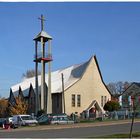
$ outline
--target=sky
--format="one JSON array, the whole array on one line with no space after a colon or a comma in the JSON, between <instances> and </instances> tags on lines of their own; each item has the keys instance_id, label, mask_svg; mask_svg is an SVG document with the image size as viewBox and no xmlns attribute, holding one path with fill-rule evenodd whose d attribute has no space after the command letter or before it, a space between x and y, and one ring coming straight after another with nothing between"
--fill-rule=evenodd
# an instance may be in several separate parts
<instances>
[{"instance_id":1,"label":"sky","mask_svg":"<svg viewBox=\"0 0 140 140\"><path fill-rule=\"evenodd\" d=\"M53 54L52 71L53 71L73 65L88 61L93 55L96 55L103 78L104 82L107 84L111 82L123 81L134 82L139 82L140 70L140 2L66 2L4 2L0 2L0 97L8 97L10 92L10 87L22 81L23 79L22 75L28 70L36 68L33 60L35 49L35 43L33 39L40 31L40 22L38 19L42 13L46 19L45 24L45 31L53 37L52 44L52 56Z\"/></svg>"}]
</instances>

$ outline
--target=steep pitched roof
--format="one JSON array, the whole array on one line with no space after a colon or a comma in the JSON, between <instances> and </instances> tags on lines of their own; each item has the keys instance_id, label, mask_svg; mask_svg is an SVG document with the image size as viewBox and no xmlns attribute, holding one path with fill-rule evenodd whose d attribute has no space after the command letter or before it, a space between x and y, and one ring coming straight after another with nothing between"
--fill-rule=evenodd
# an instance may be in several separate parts
<instances>
[{"instance_id":1,"label":"steep pitched roof","mask_svg":"<svg viewBox=\"0 0 140 140\"><path fill-rule=\"evenodd\" d=\"M87 109L86 107L86 112L88 110L89 111L92 107L96 105L98 111L102 111L101 107L100 106L96 100L93 100L89 106L88 107Z\"/></svg>"},{"instance_id":2,"label":"steep pitched roof","mask_svg":"<svg viewBox=\"0 0 140 140\"><path fill-rule=\"evenodd\" d=\"M110 95L112 95L107 86L104 82L101 72L97 59L95 54L94 59L96 64L101 78L101 80L103 84L107 90Z\"/></svg>"},{"instance_id":3,"label":"steep pitched roof","mask_svg":"<svg viewBox=\"0 0 140 140\"><path fill-rule=\"evenodd\" d=\"M131 83L134 84L138 86L139 87L140 87L140 83L135 82Z\"/></svg>"},{"instance_id":4,"label":"steep pitched roof","mask_svg":"<svg viewBox=\"0 0 140 140\"><path fill-rule=\"evenodd\" d=\"M62 82L61 75L63 72L64 78L64 86L65 90L67 89L77 82L81 79L89 64L92 60L94 60L96 64L98 70L101 78L101 80L103 84L110 94L111 94L104 82L102 76L97 60L96 56L94 54L88 61L77 65L73 65L69 67L55 71L51 73L51 84L52 82L51 89L52 93L58 93L62 92ZM14 94L14 96L18 96L18 92L20 86L22 90L24 96L29 96L29 92L30 86L31 84L34 90L35 88L35 77L31 77L33 78L28 78L23 81L22 82L11 87L12 91ZM41 79L41 75L39 75L38 78L39 93L40 93ZM46 83L48 86L48 74L45 74Z\"/></svg>"},{"instance_id":5,"label":"steep pitched roof","mask_svg":"<svg viewBox=\"0 0 140 140\"><path fill-rule=\"evenodd\" d=\"M134 82L120 95L121 97L121 95L130 94L131 96L133 90L135 93L137 89L138 92L140 89L140 83Z\"/></svg>"},{"instance_id":6,"label":"steep pitched roof","mask_svg":"<svg viewBox=\"0 0 140 140\"><path fill-rule=\"evenodd\" d=\"M34 39L34 40L41 41L41 38L42 36L45 42L49 39L53 40L52 39L52 38L47 32L43 31L41 31Z\"/></svg>"},{"instance_id":7,"label":"steep pitched roof","mask_svg":"<svg viewBox=\"0 0 140 140\"><path fill-rule=\"evenodd\" d=\"M65 89L66 89L72 85L81 78L90 61L90 60L86 62L81 64L75 65L62 69L55 71L51 73L52 91L52 93L57 93L62 92L62 81L61 76L62 72L64 76L64 81ZM35 89L35 77L30 78L26 79L20 83L17 84L11 87L13 93L17 95L19 88L20 86L22 90L22 91L24 95L24 96L28 96L29 92L30 85L32 85L33 89ZM39 75L38 78L38 83L40 89L41 81L41 75ZM48 74L45 74L46 83L48 86Z\"/></svg>"},{"instance_id":8,"label":"steep pitched roof","mask_svg":"<svg viewBox=\"0 0 140 140\"><path fill-rule=\"evenodd\" d=\"M17 104L16 103L16 100L12 91L12 89L10 89L10 95L8 99L9 100L7 101L13 105Z\"/></svg>"}]
</instances>

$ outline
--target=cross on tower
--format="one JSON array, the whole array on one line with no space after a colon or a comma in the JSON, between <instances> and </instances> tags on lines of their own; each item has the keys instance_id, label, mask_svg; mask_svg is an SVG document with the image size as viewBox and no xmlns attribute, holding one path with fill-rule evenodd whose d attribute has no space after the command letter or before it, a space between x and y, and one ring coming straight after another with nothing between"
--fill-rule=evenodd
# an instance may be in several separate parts
<instances>
[{"instance_id":1,"label":"cross on tower","mask_svg":"<svg viewBox=\"0 0 140 140\"><path fill-rule=\"evenodd\" d=\"M42 16L37 19L41 20L41 31L45 30L44 29L44 25L45 17L44 19L43 15L40 15Z\"/></svg>"}]
</instances>

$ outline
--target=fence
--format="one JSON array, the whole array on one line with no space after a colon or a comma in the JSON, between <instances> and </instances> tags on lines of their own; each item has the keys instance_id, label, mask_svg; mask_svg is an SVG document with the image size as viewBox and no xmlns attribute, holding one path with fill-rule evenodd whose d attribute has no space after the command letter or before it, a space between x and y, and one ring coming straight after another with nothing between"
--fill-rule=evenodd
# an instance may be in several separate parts
<instances>
[{"instance_id":1,"label":"fence","mask_svg":"<svg viewBox=\"0 0 140 140\"><path fill-rule=\"evenodd\" d=\"M134 112L126 110L120 110L122 111L118 111L110 112L108 114L108 118L113 119L128 119L132 118L132 113ZM136 111L135 116L135 118L140 118L140 111Z\"/></svg>"}]
</instances>

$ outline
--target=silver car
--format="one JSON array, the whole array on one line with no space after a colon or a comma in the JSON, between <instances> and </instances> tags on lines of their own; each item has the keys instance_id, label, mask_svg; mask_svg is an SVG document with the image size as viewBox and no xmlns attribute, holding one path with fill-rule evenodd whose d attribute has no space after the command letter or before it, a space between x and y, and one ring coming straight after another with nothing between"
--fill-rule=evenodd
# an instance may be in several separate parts
<instances>
[{"instance_id":1,"label":"silver car","mask_svg":"<svg viewBox=\"0 0 140 140\"><path fill-rule=\"evenodd\" d=\"M70 117L63 115L65 116L52 116L50 122L50 124L74 124L74 121L69 118Z\"/></svg>"}]
</instances>

